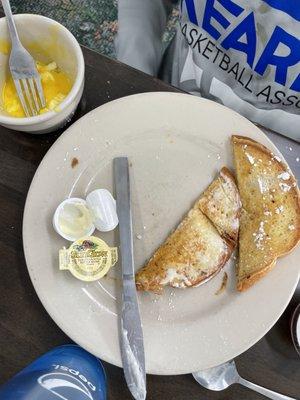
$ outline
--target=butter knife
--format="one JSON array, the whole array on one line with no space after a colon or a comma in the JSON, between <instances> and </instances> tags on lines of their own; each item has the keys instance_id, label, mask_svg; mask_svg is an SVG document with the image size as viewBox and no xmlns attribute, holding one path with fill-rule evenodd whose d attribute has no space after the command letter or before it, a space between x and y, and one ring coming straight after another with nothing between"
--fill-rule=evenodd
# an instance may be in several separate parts
<instances>
[{"instance_id":1,"label":"butter knife","mask_svg":"<svg viewBox=\"0 0 300 400\"><path fill-rule=\"evenodd\" d=\"M144 400L146 397L146 384L145 361L143 339L143 335L135 285L134 261L133 254L132 220L130 200L130 184L128 162L127 157L119 157L114 159L114 176L116 191L116 198L117 212L119 220L119 228L123 286L122 305L120 337L121 354L125 378L129 389L134 399L139 400Z\"/></svg>"}]
</instances>

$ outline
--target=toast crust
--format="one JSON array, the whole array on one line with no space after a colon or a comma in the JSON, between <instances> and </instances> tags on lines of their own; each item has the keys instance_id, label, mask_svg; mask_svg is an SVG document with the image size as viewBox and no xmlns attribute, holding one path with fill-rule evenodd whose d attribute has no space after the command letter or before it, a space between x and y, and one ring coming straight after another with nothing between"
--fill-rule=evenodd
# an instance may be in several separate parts
<instances>
[{"instance_id":1,"label":"toast crust","mask_svg":"<svg viewBox=\"0 0 300 400\"><path fill-rule=\"evenodd\" d=\"M252 286L258 281L265 276L268 272L272 270L276 264L277 259L276 261L275 259L274 261L261 270L242 280L237 282L237 290L241 292L246 290Z\"/></svg>"},{"instance_id":2,"label":"toast crust","mask_svg":"<svg viewBox=\"0 0 300 400\"><path fill-rule=\"evenodd\" d=\"M235 155L238 182L241 198L243 205L243 212L248 215L241 218L240 227L240 257L239 264L237 268L237 276L238 280L237 287L238 291L243 291L247 289L268 273L275 266L277 258L281 257L290 252L296 247L300 240L300 198L299 191L296 180L292 173L286 165L266 147L250 138L241 136L233 136L232 139ZM268 228L274 235L266 235L270 241L266 247L261 249L263 256L254 248L244 244L245 238L250 239L246 232L249 228L255 219L263 221L267 227L272 224L280 230L286 222L290 213L293 223L290 225L293 229L282 233L282 240L280 241L275 228ZM251 205L250 191L244 190L245 183L243 178L248 179L249 175L245 175L242 164L241 155L237 146L241 146L249 159L251 166L248 165L249 172L268 183L267 178L263 174L268 174L273 178L272 200L269 199L269 192L262 187L262 195L256 192L252 193L252 197L260 200L253 205ZM254 266L253 271L249 271L246 275L241 273L245 265L245 260L249 261L249 257L245 256L245 248L249 251L253 250L254 254L253 258L258 257L257 260L258 265ZM259 165L255 167L254 155L260 154L262 159L263 166ZM262 207L269 207L272 212L267 210L262 214L255 210L254 205L258 211ZM281 202L287 205L287 210L281 205L274 210L273 203L277 206ZM268 262L262 264L261 268L259 268L260 262L266 258ZM257 173L255 168L260 168L263 173ZM279 182L274 190L274 182L279 181ZM277 179L283 176L284 180ZM274 241L274 247L270 246ZM267 159L267 166L264 164ZM247 224L247 228L243 225Z\"/></svg>"}]
</instances>

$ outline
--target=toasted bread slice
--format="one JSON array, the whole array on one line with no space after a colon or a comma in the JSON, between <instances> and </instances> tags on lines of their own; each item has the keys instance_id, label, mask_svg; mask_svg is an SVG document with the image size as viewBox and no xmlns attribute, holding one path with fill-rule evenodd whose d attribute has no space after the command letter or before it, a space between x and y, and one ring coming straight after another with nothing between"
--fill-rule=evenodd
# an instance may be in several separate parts
<instances>
[{"instance_id":1,"label":"toasted bread slice","mask_svg":"<svg viewBox=\"0 0 300 400\"><path fill-rule=\"evenodd\" d=\"M223 169L220 176L215 180L203 194L178 227L155 253L148 263L136 275L136 285L138 289L160 293L165 285L182 288L196 286L219 272L231 255L237 238L240 202L236 186L230 173L227 169ZM222 213L227 213L229 222L225 221ZM230 190L234 190L234 195L230 194ZM216 223L216 228L213 223Z\"/></svg>"},{"instance_id":2,"label":"toasted bread slice","mask_svg":"<svg viewBox=\"0 0 300 400\"><path fill-rule=\"evenodd\" d=\"M233 146L237 177L237 181L243 208L240 222L239 243L239 259L237 269L237 289L242 291L248 288L272 269L276 262L277 258L289 252L296 246L300 239L300 199L296 181L288 167L276 156L271 153L267 148L255 141L246 137L232 136Z\"/></svg>"},{"instance_id":3,"label":"toasted bread slice","mask_svg":"<svg viewBox=\"0 0 300 400\"><path fill-rule=\"evenodd\" d=\"M241 207L241 203L239 193L233 176L227 167L223 167L218 178L213 181L200 198L198 205L200 209L211 221L217 229L221 236L225 240L235 247L237 243L239 227L239 222Z\"/></svg>"},{"instance_id":4,"label":"toasted bread slice","mask_svg":"<svg viewBox=\"0 0 300 400\"><path fill-rule=\"evenodd\" d=\"M217 230L206 216L201 211L198 207L194 207L185 218L175 231L169 237L166 241L155 253L146 266L141 269L136 275L136 285L139 290L153 291L159 294L165 285L182 288L197 285L212 275L219 271L228 259L231 253L231 248L220 236Z\"/></svg>"}]
</instances>

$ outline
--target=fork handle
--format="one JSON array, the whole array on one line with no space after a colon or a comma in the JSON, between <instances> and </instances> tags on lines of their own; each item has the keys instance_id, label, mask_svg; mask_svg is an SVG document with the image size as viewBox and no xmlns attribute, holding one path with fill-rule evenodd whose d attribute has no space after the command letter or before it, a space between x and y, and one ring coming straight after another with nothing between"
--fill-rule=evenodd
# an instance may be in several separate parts
<instances>
[{"instance_id":1,"label":"fork handle","mask_svg":"<svg viewBox=\"0 0 300 400\"><path fill-rule=\"evenodd\" d=\"M2 4L7 21L9 33L11 38L12 46L17 42L19 42L19 38L18 34L13 17L13 16L9 0L2 0Z\"/></svg>"},{"instance_id":2,"label":"fork handle","mask_svg":"<svg viewBox=\"0 0 300 400\"><path fill-rule=\"evenodd\" d=\"M248 381L243 378L240 378L238 382L239 383L244 386L257 392L273 400L296 400L296 399L273 391L253 383Z\"/></svg>"}]
</instances>

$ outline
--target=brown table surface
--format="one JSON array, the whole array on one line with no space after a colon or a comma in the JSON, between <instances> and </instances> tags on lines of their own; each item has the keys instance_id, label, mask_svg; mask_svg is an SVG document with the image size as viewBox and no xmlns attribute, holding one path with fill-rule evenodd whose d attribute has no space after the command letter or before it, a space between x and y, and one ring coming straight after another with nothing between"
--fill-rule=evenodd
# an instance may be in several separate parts
<instances>
[{"instance_id":1,"label":"brown table surface","mask_svg":"<svg viewBox=\"0 0 300 400\"><path fill-rule=\"evenodd\" d=\"M0 263L1 267L0 280L0 383L3 383L36 358L57 345L71 343L69 339L52 320L42 306L35 292L28 275L22 248L22 216L27 192L34 173L46 152L61 133L59 132L41 136L16 132L0 127ZM237 358L237 364L242 376L257 383L294 397L300 396L300 378L299 357L294 349L291 341L289 324L291 313L300 299L299 291L294 296L289 306L281 318L266 336L249 350ZM79 118L87 112L109 101L131 94L153 91L175 91L177 90L159 81L87 49L83 49L86 63L86 83L83 97L74 120ZM210 392L199 386L189 374L180 376L148 376L148 399L233 399L258 399L260 395L236 385L222 392ZM120 368L104 363L108 377L108 399L131 399ZM295 160L300 154L300 145L279 135L270 134L271 139L275 142L289 162L296 175L300 177L300 163Z\"/></svg>"}]
</instances>

